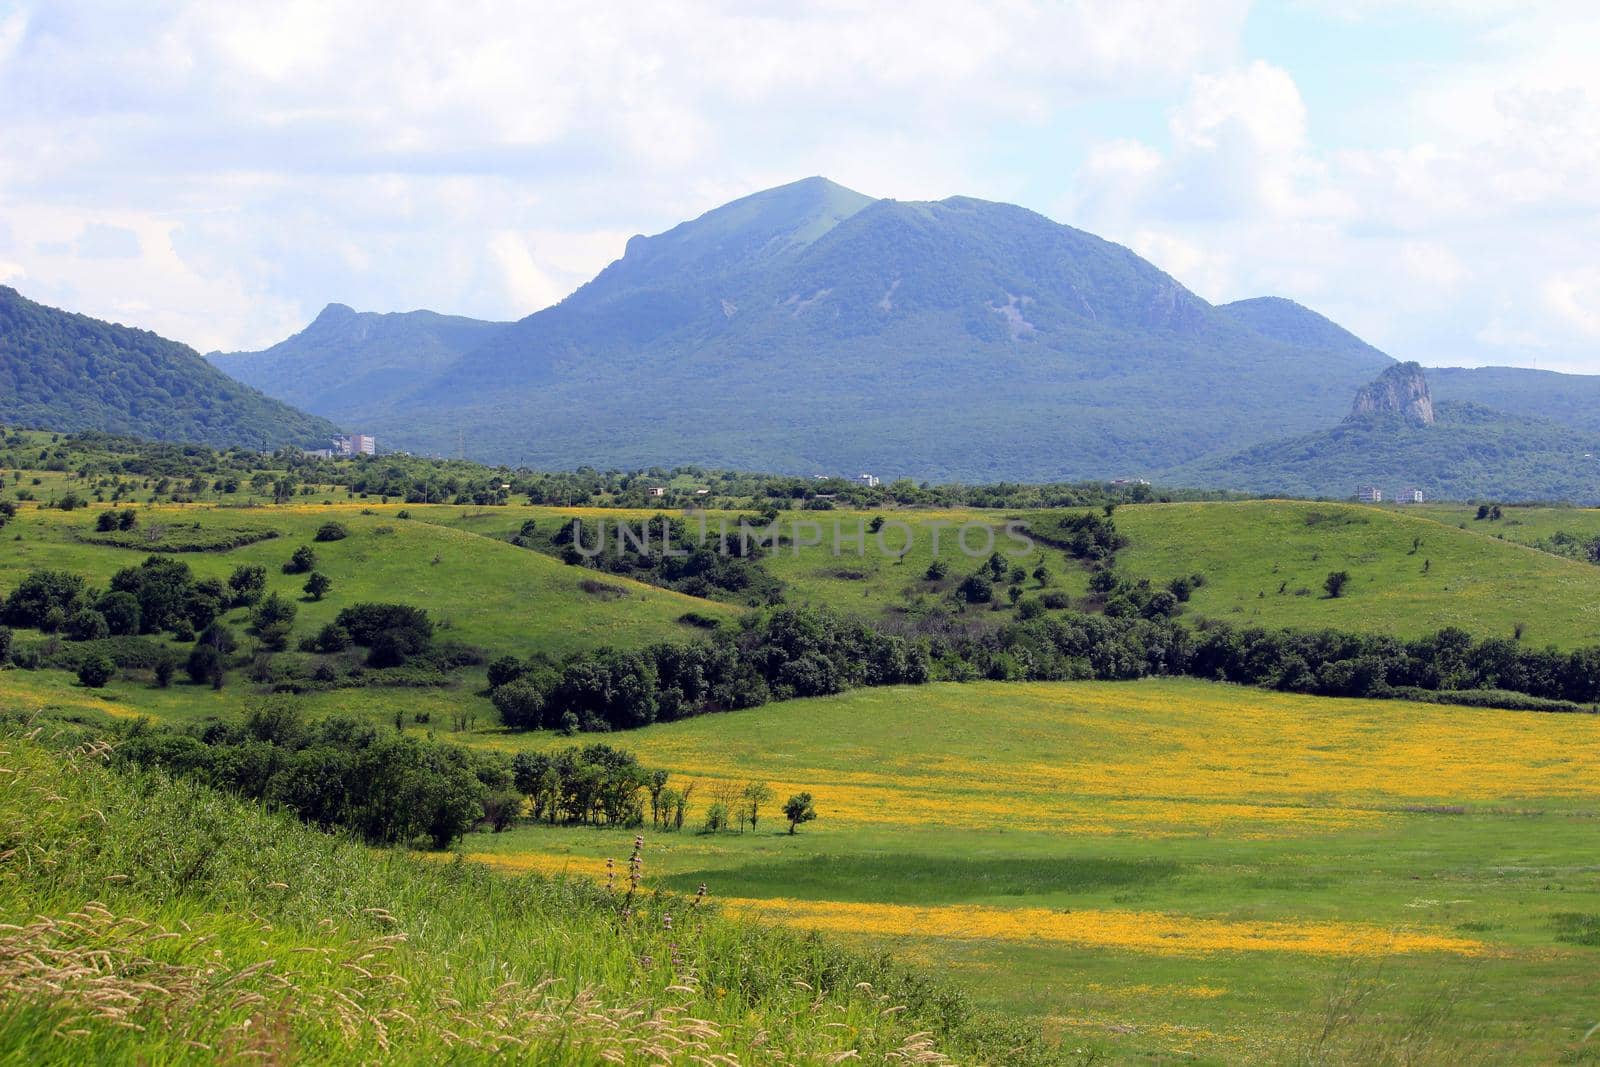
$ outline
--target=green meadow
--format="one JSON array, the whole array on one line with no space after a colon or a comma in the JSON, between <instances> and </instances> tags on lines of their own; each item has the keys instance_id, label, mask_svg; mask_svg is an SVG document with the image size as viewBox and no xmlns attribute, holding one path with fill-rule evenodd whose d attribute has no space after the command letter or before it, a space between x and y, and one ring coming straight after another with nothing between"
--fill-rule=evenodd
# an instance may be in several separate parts
<instances>
[{"instance_id":1,"label":"green meadow","mask_svg":"<svg viewBox=\"0 0 1600 1067\"><path fill-rule=\"evenodd\" d=\"M190 505L137 507L139 535L188 527L224 530L269 530L278 536L226 551L176 553L200 577L226 578L237 565L258 564L268 568L268 589L299 600L295 634L311 633L333 619L341 608L362 601L398 601L425 606L451 638L498 652L527 655L539 649L553 655L604 644L628 647L694 632L678 619L690 610L732 619L738 610L609 575L594 592L584 589L585 574L549 557L419 518L399 519L399 511L425 516L424 506L299 505L251 508ZM0 589L14 586L28 571L38 568L70 570L101 584L122 568L136 565L150 553L133 538L129 548L92 543L98 505L72 511L25 509L5 528L5 549L0 554ZM300 544L313 547L318 570L333 579L333 590L319 603L302 596L303 576L282 574L281 567ZM331 520L347 526L349 537L333 542L315 542L317 529Z\"/></svg>"},{"instance_id":2,"label":"green meadow","mask_svg":"<svg viewBox=\"0 0 1600 1067\"><path fill-rule=\"evenodd\" d=\"M1482 636L1511 637L1521 623L1526 643L1567 648L1600 643L1600 568L1498 539L1485 523L1463 529L1426 511L1298 501L1130 505L1115 511L1116 528L1131 540L1118 562L1133 575L1159 577L1199 571L1208 579L1189 604L1192 613L1239 625L1323 627L1414 637L1452 625ZM1337 601L1324 597L1323 579L1336 570L1348 571L1352 578ZM1585 513L1572 508L1550 524L1555 527Z\"/></svg>"},{"instance_id":3,"label":"green meadow","mask_svg":"<svg viewBox=\"0 0 1600 1067\"><path fill-rule=\"evenodd\" d=\"M735 909L892 950L960 978L986 1005L1026 1014L1072 1047L1092 1048L1118 1062L1594 1062L1600 1053L1583 1038L1600 1017L1600 866L1593 857L1600 793L1589 772L1600 755L1600 719L1280 695L1186 680L1131 683L985 683L871 690L650 727L626 736L629 749L709 797L723 781L759 780L815 795L819 818L792 835L775 809L747 833L647 833L648 883L691 894L700 886ZM619 831L536 826L466 838L461 850L502 869L603 877L606 857L621 863L630 839ZM481 744L556 747L563 739L485 735Z\"/></svg>"},{"instance_id":4,"label":"green meadow","mask_svg":"<svg viewBox=\"0 0 1600 1067\"><path fill-rule=\"evenodd\" d=\"M704 978L749 950L798 975L803 943L771 927L806 931L944 974L985 1009L1040 1025L1070 1062L1475 1063L1600 1061L1600 1042L1584 1037L1600 1019L1599 718L1298 696L1191 681L945 684L860 690L605 735L516 734L499 727L480 666L429 685L324 687L292 697L312 718L341 713L476 747L516 753L606 740L695 789L685 830L643 834L646 891L707 896L733 920L696 934ZM549 530L575 517L641 522L657 510L400 504L343 497L285 505L135 504L136 528L112 535L95 530L101 503L66 512L25 501L0 537L0 592L37 567L73 571L97 585L163 548L207 578L253 563L299 608L289 648L355 602L398 601L427 608L443 639L517 657L697 639L687 614L733 624L758 611L576 567L507 542L529 519ZM1600 567L1535 548L1559 532L1600 536L1600 511L1512 508L1490 523L1459 507L1379 508L1291 500L1118 506L1118 572L1157 583L1202 573L1181 619L1421 635L1445 626L1565 648L1600 643ZM334 948L315 931L330 916L362 952L384 935L353 916L406 902L404 978L435 996L464 959L480 1005L492 999L488 975L551 976L618 1012L657 1011L673 975L630 978L627 951L657 959L661 946L618 948L591 912L559 921L536 909L474 929L472 915L524 892L568 910L631 851L632 831L531 825L469 834L455 851L523 881L330 843L195 795L140 786L212 826L232 825L273 871L251 876L245 850L229 851L193 892L156 881L96 897L116 914L167 927L214 929L233 969ZM818 604L894 627L981 627L1016 619L1002 581L995 605L959 605L950 593L987 558L987 536L950 549L964 524L989 530L1005 554L1005 524L1048 513L911 509L783 512L787 540L759 560L794 604ZM242 715L269 696L239 668L221 690L179 679L164 689L136 670L90 690L65 671L0 669L0 709L97 726L138 717L179 725ZM843 1050L769 989L727 1005L707 985L682 993L748 1060L763 1026L812 1063ZM329 1004L348 989L319 971L255 993L288 1017L284 1039L334 1060L369 1061L385 1049L369 1016L340 1037L274 998ZM1084 564L1042 541L1019 556L1024 600L1062 592L1075 609L1095 609ZM699 833L708 803L749 780L770 784L776 795L749 832ZM591 1062L593 1047L561 1037L584 1028L547 1001L533 999L552 1031L513 1030L520 1046L553 1062ZM470 1063L484 1048L434 1038L450 1020L393 1003L417 1024L383 1018L427 1057ZM85 882L5 883L7 915L66 915ZM865 1007L845 995L836 1009L862 1047L884 1058L917 1031L869 1026ZM320 603L280 568L299 545L311 545L334 588ZM161 1044L101 1031L88 1026L104 1056L158 1060ZM133 788L93 772L68 799L103 811ZM813 793L820 818L789 835L777 807L797 791ZM197 1042L236 1041L249 1014L223 1012ZM130 852L95 858L82 877L103 880L129 872ZM881 514L890 548L910 539L903 557L853 536ZM118 822L131 842L159 838L155 822ZM61 1019L23 1012L3 1027L61 1027ZM1334 569L1352 575L1341 597L1325 597L1321 581ZM339 897L329 870L353 863L355 889ZM975 1036L960 1061L1005 1062ZM28 748L21 760L42 776L56 757ZM64 492L71 475L41 471L40 491ZM348 528L343 540L314 541L329 520ZM929 578L937 529L947 573ZM201 957L177 945L169 962L181 970ZM66 850L84 838L40 823ZM234 608L225 621L242 631L249 612ZM319 872L298 890L296 864ZM271 931L226 912L263 916Z\"/></svg>"}]
</instances>

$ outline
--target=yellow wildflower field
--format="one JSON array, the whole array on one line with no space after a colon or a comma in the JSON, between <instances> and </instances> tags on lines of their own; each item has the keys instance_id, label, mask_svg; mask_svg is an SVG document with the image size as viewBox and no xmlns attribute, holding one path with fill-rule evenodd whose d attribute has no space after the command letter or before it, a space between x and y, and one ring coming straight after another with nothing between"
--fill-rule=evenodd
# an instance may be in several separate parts
<instances>
[{"instance_id":1,"label":"yellow wildflower field","mask_svg":"<svg viewBox=\"0 0 1600 1067\"><path fill-rule=\"evenodd\" d=\"M1009 908L971 905L922 906L768 898L724 900L727 907L810 929L857 935L934 937L945 939L1056 943L1167 955L1192 956L1221 952L1291 952L1334 957L1375 957L1402 953L1441 952L1474 957L1485 951L1481 941L1417 929L1390 929L1363 923L1257 921L1249 922L1194 918L1162 913L1098 909L1064 910L1030 907Z\"/></svg>"}]
</instances>

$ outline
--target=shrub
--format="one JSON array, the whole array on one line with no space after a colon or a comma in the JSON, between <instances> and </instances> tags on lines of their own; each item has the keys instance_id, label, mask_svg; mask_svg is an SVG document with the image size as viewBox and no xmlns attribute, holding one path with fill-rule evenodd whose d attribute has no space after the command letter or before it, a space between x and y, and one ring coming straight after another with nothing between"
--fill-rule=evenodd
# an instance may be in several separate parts
<instances>
[{"instance_id":1,"label":"shrub","mask_svg":"<svg viewBox=\"0 0 1600 1067\"><path fill-rule=\"evenodd\" d=\"M89 688L102 688L114 677L116 670L115 663L105 654L96 654L85 658L78 669L77 676L80 683Z\"/></svg>"},{"instance_id":2,"label":"shrub","mask_svg":"<svg viewBox=\"0 0 1600 1067\"><path fill-rule=\"evenodd\" d=\"M188 657L185 667L187 673L195 684L212 684L216 689L221 687L224 670L222 655L215 646L202 642L197 644Z\"/></svg>"},{"instance_id":3,"label":"shrub","mask_svg":"<svg viewBox=\"0 0 1600 1067\"><path fill-rule=\"evenodd\" d=\"M491 700L500 716L502 723L508 728L522 730L543 728L547 704L545 692L529 681L519 678L496 688L491 696Z\"/></svg>"},{"instance_id":4,"label":"shrub","mask_svg":"<svg viewBox=\"0 0 1600 1067\"><path fill-rule=\"evenodd\" d=\"M315 552L310 546L302 545L293 552L290 559L282 567L283 572L287 574L296 574L312 572L315 568L318 561Z\"/></svg>"},{"instance_id":5,"label":"shrub","mask_svg":"<svg viewBox=\"0 0 1600 1067\"><path fill-rule=\"evenodd\" d=\"M76 641L87 641L105 639L110 633L106 618L99 612L92 609L82 609L70 616L66 625L65 630L69 639Z\"/></svg>"},{"instance_id":6,"label":"shrub","mask_svg":"<svg viewBox=\"0 0 1600 1067\"><path fill-rule=\"evenodd\" d=\"M524 669L521 663L516 657L507 655L494 660L488 667L488 682L491 688L497 688L517 679L523 674Z\"/></svg>"},{"instance_id":7,"label":"shrub","mask_svg":"<svg viewBox=\"0 0 1600 1067\"><path fill-rule=\"evenodd\" d=\"M393 632L398 634L404 653L419 652L431 642L434 627L425 610L408 605L398 604L362 603L343 609L335 621L348 632L353 643L371 648L381 633Z\"/></svg>"},{"instance_id":8,"label":"shrub","mask_svg":"<svg viewBox=\"0 0 1600 1067\"><path fill-rule=\"evenodd\" d=\"M333 585L332 580L320 572L311 572L303 586L304 592L315 601L321 601Z\"/></svg>"},{"instance_id":9,"label":"shrub","mask_svg":"<svg viewBox=\"0 0 1600 1067\"><path fill-rule=\"evenodd\" d=\"M124 591L111 591L102 596L97 605L98 612L104 617L110 633L114 635L128 635L140 633L141 624L141 611L138 599L132 594Z\"/></svg>"},{"instance_id":10,"label":"shrub","mask_svg":"<svg viewBox=\"0 0 1600 1067\"><path fill-rule=\"evenodd\" d=\"M336 623L327 623L312 640L312 648L316 651L326 653L335 653L349 648L352 642L351 636L348 630Z\"/></svg>"},{"instance_id":11,"label":"shrub","mask_svg":"<svg viewBox=\"0 0 1600 1067\"><path fill-rule=\"evenodd\" d=\"M342 540L349 536L348 530L343 524L336 522L328 522L319 527L314 536L314 542L332 542Z\"/></svg>"},{"instance_id":12,"label":"shrub","mask_svg":"<svg viewBox=\"0 0 1600 1067\"><path fill-rule=\"evenodd\" d=\"M158 687L164 689L169 687L177 666L177 658L170 653L166 653L158 659L153 669L155 681Z\"/></svg>"},{"instance_id":13,"label":"shrub","mask_svg":"<svg viewBox=\"0 0 1600 1067\"><path fill-rule=\"evenodd\" d=\"M968 604L989 603L993 598L993 586L983 575L974 574L963 580L957 590L958 595Z\"/></svg>"},{"instance_id":14,"label":"shrub","mask_svg":"<svg viewBox=\"0 0 1600 1067\"><path fill-rule=\"evenodd\" d=\"M12 631L8 627L0 626L0 665L3 665L9 657L13 639Z\"/></svg>"},{"instance_id":15,"label":"shrub","mask_svg":"<svg viewBox=\"0 0 1600 1067\"><path fill-rule=\"evenodd\" d=\"M1341 596L1343 590L1350 580L1351 576L1348 571L1337 571L1329 573L1324 581L1324 588L1329 598L1337 598Z\"/></svg>"}]
</instances>

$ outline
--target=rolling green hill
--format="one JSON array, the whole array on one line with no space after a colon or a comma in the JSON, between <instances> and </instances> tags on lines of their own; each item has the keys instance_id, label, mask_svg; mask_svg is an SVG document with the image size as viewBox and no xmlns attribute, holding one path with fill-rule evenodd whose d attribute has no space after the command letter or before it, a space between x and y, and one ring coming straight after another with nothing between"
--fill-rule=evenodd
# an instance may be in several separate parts
<instances>
[{"instance_id":1,"label":"rolling green hill","mask_svg":"<svg viewBox=\"0 0 1600 1067\"><path fill-rule=\"evenodd\" d=\"M200 533L245 527L273 533L273 537L226 551L184 552L180 557L200 577L226 578L239 565L260 564L268 570L268 590L299 598L304 576L281 573L281 568L298 545L314 546L319 570L334 580L333 592L323 601L300 603L294 636L313 633L351 603L378 600L407 602L426 607L454 638L499 654L526 655L537 649L553 655L604 645L628 647L695 632L677 619L689 610L731 620L738 609L609 575L587 592L582 583L592 576L549 557L427 521L428 507L410 506L416 520L396 519L397 507L380 508L349 505L301 505L272 508L140 507L138 531L125 548L93 543L95 511L24 510L6 528L7 548L0 556L0 588L11 589L32 569L68 570L102 584L118 570L138 564L160 541L147 540L158 530L169 539L196 527ZM344 525L351 535L335 543L317 543L316 530L331 519Z\"/></svg>"},{"instance_id":2,"label":"rolling green hill","mask_svg":"<svg viewBox=\"0 0 1600 1067\"><path fill-rule=\"evenodd\" d=\"M1194 570L1206 575L1207 583L1193 593L1189 613L1243 625L1351 630L1413 637L1453 625L1483 637L1511 637L1520 622L1528 645L1569 648L1600 643L1600 567L1556 557L1402 509L1288 501L1125 506L1116 510L1116 527L1130 539L1118 562L1132 574L1162 578ZM1341 598L1328 600L1321 585L1328 572L1346 570L1353 576Z\"/></svg>"},{"instance_id":3,"label":"rolling green hill","mask_svg":"<svg viewBox=\"0 0 1600 1067\"><path fill-rule=\"evenodd\" d=\"M266 449L287 445L322 445L337 428L325 419L308 415L228 377L188 347L150 333L47 307L26 299L12 288L0 286L0 422L61 430L97 430L169 440Z\"/></svg>"}]
</instances>

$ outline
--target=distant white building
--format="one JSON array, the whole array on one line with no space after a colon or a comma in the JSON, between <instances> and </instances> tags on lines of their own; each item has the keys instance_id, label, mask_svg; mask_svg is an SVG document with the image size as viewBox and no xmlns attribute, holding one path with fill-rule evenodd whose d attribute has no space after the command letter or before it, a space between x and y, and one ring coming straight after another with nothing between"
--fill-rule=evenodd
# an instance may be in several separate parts
<instances>
[{"instance_id":1,"label":"distant white building","mask_svg":"<svg viewBox=\"0 0 1600 1067\"><path fill-rule=\"evenodd\" d=\"M866 487L876 487L880 485L880 480L877 476L867 473L863 473L858 476L858 480Z\"/></svg>"},{"instance_id":2,"label":"distant white building","mask_svg":"<svg viewBox=\"0 0 1600 1067\"><path fill-rule=\"evenodd\" d=\"M360 454L369 455L375 455L376 445L374 436L365 434L357 433L353 434L336 434L331 438L332 450L336 455L351 456Z\"/></svg>"},{"instance_id":3,"label":"distant white building","mask_svg":"<svg viewBox=\"0 0 1600 1067\"><path fill-rule=\"evenodd\" d=\"M649 496L655 498L664 497L667 491L665 487L655 486L649 488L647 492Z\"/></svg>"},{"instance_id":4,"label":"distant white building","mask_svg":"<svg viewBox=\"0 0 1600 1067\"><path fill-rule=\"evenodd\" d=\"M1400 490L1395 499L1397 503L1404 504L1420 504L1424 502L1424 493L1419 489L1410 487Z\"/></svg>"},{"instance_id":5,"label":"distant white building","mask_svg":"<svg viewBox=\"0 0 1600 1067\"><path fill-rule=\"evenodd\" d=\"M1380 503L1383 499L1382 491L1378 487L1372 486L1359 486L1356 491L1355 497L1357 501L1368 503Z\"/></svg>"}]
</instances>

